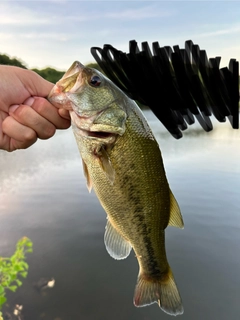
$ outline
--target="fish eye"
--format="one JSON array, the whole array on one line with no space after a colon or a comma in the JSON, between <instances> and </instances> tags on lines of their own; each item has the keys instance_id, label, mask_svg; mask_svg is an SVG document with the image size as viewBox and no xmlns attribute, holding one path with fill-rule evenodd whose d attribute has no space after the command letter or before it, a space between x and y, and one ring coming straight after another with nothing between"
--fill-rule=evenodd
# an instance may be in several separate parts
<instances>
[{"instance_id":1,"label":"fish eye","mask_svg":"<svg viewBox=\"0 0 240 320\"><path fill-rule=\"evenodd\" d=\"M101 80L99 76L95 75L91 77L90 81L90 85L94 87L99 87L101 84Z\"/></svg>"}]
</instances>

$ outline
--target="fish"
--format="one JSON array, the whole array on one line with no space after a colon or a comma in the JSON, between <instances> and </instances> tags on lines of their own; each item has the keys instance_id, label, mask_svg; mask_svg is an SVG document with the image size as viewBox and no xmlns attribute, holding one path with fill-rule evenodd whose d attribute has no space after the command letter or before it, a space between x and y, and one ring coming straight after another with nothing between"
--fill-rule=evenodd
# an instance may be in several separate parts
<instances>
[{"instance_id":1,"label":"fish","mask_svg":"<svg viewBox=\"0 0 240 320\"><path fill-rule=\"evenodd\" d=\"M80 153L89 193L93 188L107 216L107 222L104 237L104 242L107 250L111 257L118 260L127 258L133 249L139 265L139 272L135 289L133 302L136 307L146 306L155 303L166 313L172 315L181 315L184 311L182 301L171 269L167 259L165 244L165 230L167 226L184 227L183 221L179 206L168 184L160 148L141 110L135 101L131 99L101 72L83 65L76 60L69 69L53 88L48 97L49 101L57 107L69 110L71 118L72 127Z\"/></svg>"}]
</instances>

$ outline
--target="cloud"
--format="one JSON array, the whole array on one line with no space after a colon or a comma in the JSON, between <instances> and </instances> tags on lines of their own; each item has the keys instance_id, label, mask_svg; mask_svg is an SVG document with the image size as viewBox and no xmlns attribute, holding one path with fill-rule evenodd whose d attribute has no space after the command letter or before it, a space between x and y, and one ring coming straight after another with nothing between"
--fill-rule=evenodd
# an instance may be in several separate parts
<instances>
[{"instance_id":1,"label":"cloud","mask_svg":"<svg viewBox=\"0 0 240 320\"><path fill-rule=\"evenodd\" d=\"M9 3L0 3L0 25L10 25L14 26L15 25L20 26L25 25L23 26L36 25L45 25L51 23L51 19L39 15L38 12L32 10L18 5L11 5L10 7Z\"/></svg>"},{"instance_id":2,"label":"cloud","mask_svg":"<svg viewBox=\"0 0 240 320\"><path fill-rule=\"evenodd\" d=\"M236 26L231 26L227 27L227 28L209 32L204 32L197 35L200 37L213 37L223 35L227 35L231 34L238 33L240 32L240 25L234 25Z\"/></svg>"},{"instance_id":3,"label":"cloud","mask_svg":"<svg viewBox=\"0 0 240 320\"><path fill-rule=\"evenodd\" d=\"M6 33L0 32L0 37L1 41L10 39L14 39L14 34L8 33Z\"/></svg>"},{"instance_id":4,"label":"cloud","mask_svg":"<svg viewBox=\"0 0 240 320\"><path fill-rule=\"evenodd\" d=\"M91 22L99 20L103 21L105 19L118 21L125 20L132 21L141 20L171 16L175 14L173 11L160 9L155 5L141 6L134 6L131 8L127 9L120 7L119 10L111 11L107 6L99 13L99 6L95 6L91 8L91 11L85 9L86 5L82 0L83 5L80 6L78 2L79 8L75 6L75 11L67 12L66 14L66 10L58 10L65 8L60 5L66 5L66 9L68 8L67 1L63 0L47 0L44 5L45 10L37 8L32 5L26 7L26 2L18 1L18 4L11 5L11 2L0 2L0 25L5 26L16 26L21 27L25 26L27 27L31 26L35 27L39 26L43 27L49 25L57 25L64 26L65 23L70 24L78 22L85 22L89 21ZM61 6L56 8L55 9L55 4ZM30 3L34 3L34 1L30 1ZM133 5L135 1L131 2Z\"/></svg>"},{"instance_id":5,"label":"cloud","mask_svg":"<svg viewBox=\"0 0 240 320\"><path fill-rule=\"evenodd\" d=\"M29 40L42 40L40 39L49 40L54 40L63 42L67 42L67 41L71 40L71 36L68 35L70 34L64 33L56 33L52 32L48 33L35 32L31 32L29 33L25 33L20 36L22 38Z\"/></svg>"},{"instance_id":6,"label":"cloud","mask_svg":"<svg viewBox=\"0 0 240 320\"><path fill-rule=\"evenodd\" d=\"M130 20L128 19L135 20L140 20L154 18L165 17L172 16L173 12L156 9L156 6L152 5L154 6L146 6L139 8L129 9L116 12L106 12L104 15L105 18L115 19L122 20Z\"/></svg>"}]
</instances>

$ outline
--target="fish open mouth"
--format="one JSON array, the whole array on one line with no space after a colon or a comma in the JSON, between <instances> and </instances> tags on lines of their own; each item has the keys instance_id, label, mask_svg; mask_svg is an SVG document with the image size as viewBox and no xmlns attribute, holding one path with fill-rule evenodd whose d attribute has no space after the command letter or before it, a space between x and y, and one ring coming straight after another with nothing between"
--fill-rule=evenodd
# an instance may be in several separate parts
<instances>
[{"instance_id":1,"label":"fish open mouth","mask_svg":"<svg viewBox=\"0 0 240 320\"><path fill-rule=\"evenodd\" d=\"M101 128L92 128L92 130L91 130L93 119L103 111L96 113L92 116L82 116L78 114L74 111L70 111L71 119L72 119L72 123L79 131L80 135L89 138L101 139L102 140L115 141L118 135L118 133L113 131L109 127L109 131L103 131L97 130Z\"/></svg>"},{"instance_id":2,"label":"fish open mouth","mask_svg":"<svg viewBox=\"0 0 240 320\"><path fill-rule=\"evenodd\" d=\"M91 131L87 131L87 135L91 137L100 138L108 138L112 136L113 136L117 135L109 132L101 132L95 131L97 132Z\"/></svg>"},{"instance_id":3,"label":"fish open mouth","mask_svg":"<svg viewBox=\"0 0 240 320\"><path fill-rule=\"evenodd\" d=\"M115 139L117 135L118 134L110 132L96 131L92 131L81 129L80 130L83 136L92 138L105 139L113 138Z\"/></svg>"}]
</instances>

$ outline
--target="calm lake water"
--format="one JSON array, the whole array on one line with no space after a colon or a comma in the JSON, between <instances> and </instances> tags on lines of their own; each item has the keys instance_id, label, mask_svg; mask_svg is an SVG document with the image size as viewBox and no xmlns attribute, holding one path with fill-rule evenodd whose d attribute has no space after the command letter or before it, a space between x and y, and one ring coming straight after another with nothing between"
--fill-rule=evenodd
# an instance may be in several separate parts
<instances>
[{"instance_id":1,"label":"calm lake water","mask_svg":"<svg viewBox=\"0 0 240 320\"><path fill-rule=\"evenodd\" d=\"M17 292L8 294L8 310L12 310L16 303L23 305L24 320L139 320L172 319L162 312L156 304L143 308L135 308L132 302L134 289L138 272L138 264L133 252L127 260L116 261L109 256L104 247L103 238L106 216L94 193L88 193L82 171L80 158L71 129L57 133L54 138L47 141L40 141L28 150L11 153L0 151L0 256L9 256L13 254L16 242L23 236L28 236L34 243L34 252L28 255L29 275ZM197 124L189 128L182 139L176 141L148 110L146 115L160 145L170 186L180 205L185 224L184 230L169 227L166 232L167 254L183 300L185 312L179 319L188 320L240 320L240 130L232 130L228 121L224 124L214 123L214 130L210 133L205 133ZM43 277L54 278L56 282L53 288L41 293L34 289L33 284Z\"/></svg>"}]
</instances>

